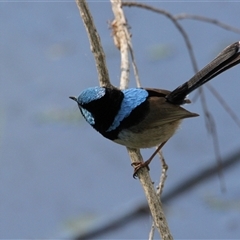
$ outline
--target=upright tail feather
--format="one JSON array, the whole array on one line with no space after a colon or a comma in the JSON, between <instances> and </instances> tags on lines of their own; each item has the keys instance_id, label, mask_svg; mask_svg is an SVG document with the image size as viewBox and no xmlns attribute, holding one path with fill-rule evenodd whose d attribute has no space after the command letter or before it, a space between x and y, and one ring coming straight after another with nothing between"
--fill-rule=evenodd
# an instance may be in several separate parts
<instances>
[{"instance_id":1,"label":"upright tail feather","mask_svg":"<svg viewBox=\"0 0 240 240\"><path fill-rule=\"evenodd\" d=\"M184 103L184 100L187 95L199 87L215 77L221 73L231 68L240 63L240 51L239 53L240 45L240 41L232 44L227 47L212 61L201 70L194 75L190 80L181 85L171 92L166 96L167 101L174 104L178 104L180 105Z\"/></svg>"}]
</instances>

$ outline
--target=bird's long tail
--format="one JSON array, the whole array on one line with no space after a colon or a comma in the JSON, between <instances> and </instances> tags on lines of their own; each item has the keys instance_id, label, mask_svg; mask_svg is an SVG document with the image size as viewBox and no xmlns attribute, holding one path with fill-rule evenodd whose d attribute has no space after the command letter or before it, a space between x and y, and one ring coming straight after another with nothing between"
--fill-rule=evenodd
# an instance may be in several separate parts
<instances>
[{"instance_id":1,"label":"bird's long tail","mask_svg":"<svg viewBox=\"0 0 240 240\"><path fill-rule=\"evenodd\" d=\"M240 41L232 44L227 47L212 61L201 70L194 75L191 79L180 86L174 90L166 96L167 101L174 104L183 104L185 98L188 94L207 82L215 77L221 73L227 70L240 63Z\"/></svg>"}]
</instances>

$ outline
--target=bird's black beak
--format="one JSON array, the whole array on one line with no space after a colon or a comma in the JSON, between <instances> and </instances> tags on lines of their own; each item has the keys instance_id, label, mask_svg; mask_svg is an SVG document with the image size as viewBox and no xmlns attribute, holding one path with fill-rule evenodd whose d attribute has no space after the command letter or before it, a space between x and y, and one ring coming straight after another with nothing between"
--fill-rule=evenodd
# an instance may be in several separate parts
<instances>
[{"instance_id":1,"label":"bird's black beak","mask_svg":"<svg viewBox=\"0 0 240 240\"><path fill-rule=\"evenodd\" d=\"M70 96L69 98L77 102L77 98L73 96Z\"/></svg>"}]
</instances>

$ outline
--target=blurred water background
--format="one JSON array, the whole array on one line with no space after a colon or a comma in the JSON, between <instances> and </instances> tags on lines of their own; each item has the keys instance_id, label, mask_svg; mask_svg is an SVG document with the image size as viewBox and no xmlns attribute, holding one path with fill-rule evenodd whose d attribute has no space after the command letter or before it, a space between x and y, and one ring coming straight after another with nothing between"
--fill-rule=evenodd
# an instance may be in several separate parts
<instances>
[{"instance_id":1,"label":"blurred water background","mask_svg":"<svg viewBox=\"0 0 240 240\"><path fill-rule=\"evenodd\" d=\"M98 85L96 68L87 37L78 9L74 1L0 1L0 8L0 132L0 238L56 238L73 236L76 231L87 228L97 220L113 215L117 215L130 207L146 201L139 182L132 178L132 170L126 149L105 139L88 125L81 117L78 108L67 96L77 95L86 87ZM224 173L224 180L227 187L227 193L221 193L219 180L217 176L206 181L184 194L165 204L167 218L175 239L238 239L240 235L240 187L239 180L240 166L237 165ZM144 10L133 8L125 8L126 14L131 29L136 61L138 65L142 86L169 89L173 89L190 78L194 72L182 37L171 22L164 17ZM203 168L216 162L211 138L206 129L200 100L186 107L200 114L198 118L185 120L181 128L164 149L165 158L169 166L168 177L164 190L165 194L187 177L199 172ZM183 20L181 23L190 36L200 69L230 43L240 40L240 34L225 30L214 25L192 20ZM148 4L167 10L173 14L186 13L201 15L217 19L232 26L239 27L240 17L240 3L227 1L185 2L176 1L172 2L155 1ZM89 5L102 41L106 56L112 83L118 86L120 73L119 53L114 46L108 24L113 18L109 1L89 1ZM222 156L227 156L238 150L240 145L240 130L208 90L205 91L209 109L215 117L220 147ZM239 117L240 88L239 83L240 70L239 66L223 74L211 82ZM99 239L146 239L151 225L151 217L146 214L121 227L95 238ZM156 158L151 165L152 181L159 182L160 164ZM145 158L149 157L153 149L142 151ZM135 86L133 75L129 86Z\"/></svg>"}]
</instances>

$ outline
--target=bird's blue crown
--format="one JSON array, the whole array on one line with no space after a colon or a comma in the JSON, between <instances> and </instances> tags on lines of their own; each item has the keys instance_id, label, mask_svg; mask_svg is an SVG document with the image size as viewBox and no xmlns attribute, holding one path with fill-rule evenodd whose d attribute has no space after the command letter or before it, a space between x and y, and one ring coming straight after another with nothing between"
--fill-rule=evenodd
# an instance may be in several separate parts
<instances>
[{"instance_id":1,"label":"bird's blue crown","mask_svg":"<svg viewBox=\"0 0 240 240\"><path fill-rule=\"evenodd\" d=\"M105 95L106 91L106 89L105 88L96 86L97 87L92 87L88 88L81 92L77 99L78 103L81 105L87 104L95 100L97 100L101 98Z\"/></svg>"}]
</instances>

